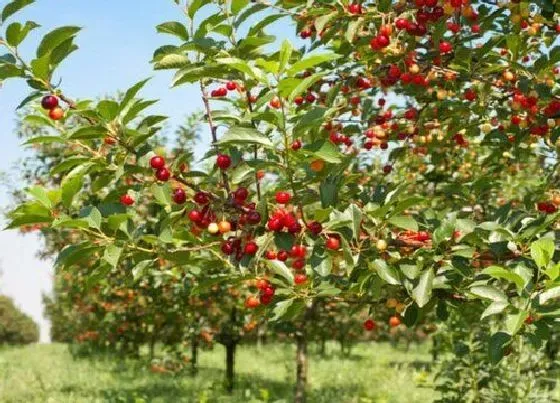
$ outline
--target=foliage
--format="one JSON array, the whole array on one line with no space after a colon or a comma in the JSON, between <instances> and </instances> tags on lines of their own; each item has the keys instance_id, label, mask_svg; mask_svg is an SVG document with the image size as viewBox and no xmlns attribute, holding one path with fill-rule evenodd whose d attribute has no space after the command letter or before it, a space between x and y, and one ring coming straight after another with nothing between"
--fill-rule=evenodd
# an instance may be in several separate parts
<instances>
[{"instance_id":1,"label":"foliage","mask_svg":"<svg viewBox=\"0 0 560 403\"><path fill-rule=\"evenodd\" d=\"M24 313L14 305L13 299L5 296L0 296L0 345L12 345L36 343L39 339L39 328L32 318Z\"/></svg>"}]
</instances>

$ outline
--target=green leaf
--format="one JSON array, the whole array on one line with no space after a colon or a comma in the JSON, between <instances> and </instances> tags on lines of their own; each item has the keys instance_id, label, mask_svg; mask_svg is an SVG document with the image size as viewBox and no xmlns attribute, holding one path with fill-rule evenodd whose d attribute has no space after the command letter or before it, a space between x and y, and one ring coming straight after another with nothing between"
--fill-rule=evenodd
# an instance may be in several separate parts
<instances>
[{"instance_id":1,"label":"green leaf","mask_svg":"<svg viewBox=\"0 0 560 403\"><path fill-rule=\"evenodd\" d=\"M118 115L119 109L119 103L115 101L111 100L101 100L97 105L97 110L102 118L109 121L114 119Z\"/></svg>"},{"instance_id":2,"label":"green leaf","mask_svg":"<svg viewBox=\"0 0 560 403\"><path fill-rule=\"evenodd\" d=\"M385 260L381 259L377 259L372 262L369 262L369 266L373 268L382 279L389 284L394 285L400 285L400 281L399 278L398 273L396 269L388 266Z\"/></svg>"},{"instance_id":3,"label":"green leaf","mask_svg":"<svg viewBox=\"0 0 560 403\"><path fill-rule=\"evenodd\" d=\"M525 284L525 280L517 274L504 268L497 266L489 266L482 271L481 274L485 274L497 279L501 278L512 282L516 284L518 290L522 290Z\"/></svg>"},{"instance_id":4,"label":"green leaf","mask_svg":"<svg viewBox=\"0 0 560 403\"><path fill-rule=\"evenodd\" d=\"M87 241L79 244L75 244L64 247L58 255L56 260L54 264L55 267L69 267L80 262L89 260L91 255L92 255L103 248L93 245Z\"/></svg>"},{"instance_id":5,"label":"green leaf","mask_svg":"<svg viewBox=\"0 0 560 403\"><path fill-rule=\"evenodd\" d=\"M232 0L231 3L231 10L232 14L236 15L237 14L244 8L249 4L249 0Z\"/></svg>"},{"instance_id":6,"label":"green leaf","mask_svg":"<svg viewBox=\"0 0 560 403\"><path fill-rule=\"evenodd\" d=\"M84 217L88 224L90 228L102 229L101 228L102 216L100 212L97 208L92 206L85 210L81 215Z\"/></svg>"},{"instance_id":7,"label":"green leaf","mask_svg":"<svg viewBox=\"0 0 560 403\"><path fill-rule=\"evenodd\" d=\"M44 187L40 186L33 186L27 190L27 193L33 196L33 197L47 208L52 210L52 202L49 197L47 192Z\"/></svg>"},{"instance_id":8,"label":"green leaf","mask_svg":"<svg viewBox=\"0 0 560 403\"><path fill-rule=\"evenodd\" d=\"M64 141L66 140L58 136L37 136L29 139L22 145L43 144L62 143L66 142Z\"/></svg>"},{"instance_id":9,"label":"green leaf","mask_svg":"<svg viewBox=\"0 0 560 403\"><path fill-rule=\"evenodd\" d=\"M83 178L85 174L91 166L91 164L84 164L76 167L66 175L63 179L61 183L61 192L62 202L65 207L68 208L70 207L76 194L81 190L83 183Z\"/></svg>"},{"instance_id":10,"label":"green leaf","mask_svg":"<svg viewBox=\"0 0 560 403\"><path fill-rule=\"evenodd\" d=\"M269 148L273 148L273 144L268 137L262 134L257 130L251 127L233 126L226 132L218 142L218 144L257 144Z\"/></svg>"},{"instance_id":11,"label":"green leaf","mask_svg":"<svg viewBox=\"0 0 560 403\"><path fill-rule=\"evenodd\" d=\"M220 58L215 60L219 65L225 65L246 74L250 77L256 80L264 83L268 82L263 72L257 68L250 65L244 60L237 58Z\"/></svg>"},{"instance_id":12,"label":"green leaf","mask_svg":"<svg viewBox=\"0 0 560 403\"><path fill-rule=\"evenodd\" d=\"M509 303L504 301L494 301L488 306L482 314L481 316L481 320L487 317L495 314L499 314L503 312L505 308L509 307Z\"/></svg>"},{"instance_id":13,"label":"green leaf","mask_svg":"<svg viewBox=\"0 0 560 403\"><path fill-rule=\"evenodd\" d=\"M118 108L119 112L124 110L127 107L137 94L145 85L150 79L149 78L138 82L128 89L125 94Z\"/></svg>"},{"instance_id":14,"label":"green leaf","mask_svg":"<svg viewBox=\"0 0 560 403\"><path fill-rule=\"evenodd\" d=\"M552 299L556 299L560 298L560 286L556 286L556 287L551 288L539 295L539 302L540 304L544 304L548 302L548 301Z\"/></svg>"},{"instance_id":15,"label":"green leaf","mask_svg":"<svg viewBox=\"0 0 560 403\"><path fill-rule=\"evenodd\" d=\"M161 184L154 183L150 188L150 189L156 200L160 205L167 206L171 205L172 201L171 194L171 188L169 183Z\"/></svg>"},{"instance_id":16,"label":"green leaf","mask_svg":"<svg viewBox=\"0 0 560 403\"><path fill-rule=\"evenodd\" d=\"M103 260L110 264L114 269L118 264L123 249L122 248L115 245L110 245L106 247L103 257Z\"/></svg>"},{"instance_id":17,"label":"green leaf","mask_svg":"<svg viewBox=\"0 0 560 403\"><path fill-rule=\"evenodd\" d=\"M69 135L69 139L76 140L103 139L107 134L107 129L103 126L85 126L79 128Z\"/></svg>"},{"instance_id":18,"label":"green leaf","mask_svg":"<svg viewBox=\"0 0 560 403\"><path fill-rule=\"evenodd\" d=\"M299 82L291 92L288 98L289 101L291 102L298 96L305 93L311 86L323 78L328 72L319 72L305 78Z\"/></svg>"},{"instance_id":19,"label":"green leaf","mask_svg":"<svg viewBox=\"0 0 560 403\"><path fill-rule=\"evenodd\" d=\"M342 56L337 54L330 52L332 53L327 53L315 54L309 55L303 59L295 63L288 69L287 73L292 76L296 74L326 62L335 60L340 58Z\"/></svg>"},{"instance_id":20,"label":"green leaf","mask_svg":"<svg viewBox=\"0 0 560 403\"><path fill-rule=\"evenodd\" d=\"M24 26L16 22L9 25L6 31L6 40L11 46L16 47L24 40L30 31L40 26L32 21L27 21Z\"/></svg>"},{"instance_id":21,"label":"green leaf","mask_svg":"<svg viewBox=\"0 0 560 403\"><path fill-rule=\"evenodd\" d=\"M357 205L353 204L351 204L345 211L344 213L351 217L353 234L354 239L359 239L361 226L362 217L362 213L360 209Z\"/></svg>"},{"instance_id":22,"label":"green leaf","mask_svg":"<svg viewBox=\"0 0 560 403\"><path fill-rule=\"evenodd\" d=\"M279 66L278 70L280 74L283 73L284 70L286 66L289 61L293 51L293 47L290 41L286 40L284 40L281 46L281 48L279 54Z\"/></svg>"},{"instance_id":23,"label":"green leaf","mask_svg":"<svg viewBox=\"0 0 560 403\"><path fill-rule=\"evenodd\" d=\"M52 222L51 211L40 202L33 201L22 204L12 211L8 213L9 223L6 229L11 229L18 228L24 225L43 223L48 223Z\"/></svg>"},{"instance_id":24,"label":"green leaf","mask_svg":"<svg viewBox=\"0 0 560 403\"><path fill-rule=\"evenodd\" d=\"M334 164L339 164L342 162L340 150L329 141L321 141L312 144L304 148L304 152L308 153L312 156L323 160L326 162Z\"/></svg>"},{"instance_id":25,"label":"green leaf","mask_svg":"<svg viewBox=\"0 0 560 403\"><path fill-rule=\"evenodd\" d=\"M488 351L490 362L493 364L497 364L503 357L506 346L510 343L511 339L510 335L504 332L499 332L492 335L489 342Z\"/></svg>"},{"instance_id":26,"label":"green leaf","mask_svg":"<svg viewBox=\"0 0 560 403\"><path fill-rule=\"evenodd\" d=\"M412 292L412 296L416 302L419 307L421 308L427 304L431 297L434 278L435 276L434 270L430 268L421 275L419 281L418 285L414 288Z\"/></svg>"},{"instance_id":27,"label":"green leaf","mask_svg":"<svg viewBox=\"0 0 560 403\"><path fill-rule=\"evenodd\" d=\"M157 32L161 33L165 33L173 35L185 41L188 41L189 37L187 30L184 24L174 21L170 21L157 25L156 28Z\"/></svg>"},{"instance_id":28,"label":"green leaf","mask_svg":"<svg viewBox=\"0 0 560 403\"><path fill-rule=\"evenodd\" d=\"M531 256L539 268L546 268L551 260L554 254L555 247L553 239L549 238L543 238L531 243L530 250Z\"/></svg>"},{"instance_id":29,"label":"green leaf","mask_svg":"<svg viewBox=\"0 0 560 403\"><path fill-rule=\"evenodd\" d=\"M278 260L270 260L266 259L265 262L275 274L279 275L285 279L286 279L288 284L292 285L294 281L294 277L291 270L285 265L285 263Z\"/></svg>"},{"instance_id":30,"label":"green leaf","mask_svg":"<svg viewBox=\"0 0 560 403\"><path fill-rule=\"evenodd\" d=\"M0 22L2 23L8 19L11 16L23 8L35 2L33 1L35 0L14 0L6 5L3 9L1 15Z\"/></svg>"},{"instance_id":31,"label":"green leaf","mask_svg":"<svg viewBox=\"0 0 560 403\"><path fill-rule=\"evenodd\" d=\"M188 9L188 14L191 19L193 18L196 13L201 7L210 2L210 0L194 0L190 2Z\"/></svg>"},{"instance_id":32,"label":"green leaf","mask_svg":"<svg viewBox=\"0 0 560 403\"><path fill-rule=\"evenodd\" d=\"M517 313L508 315L506 319L506 328L508 333L512 336L516 334L521 328L525 320L529 315L527 311L522 310Z\"/></svg>"},{"instance_id":33,"label":"green leaf","mask_svg":"<svg viewBox=\"0 0 560 403\"><path fill-rule=\"evenodd\" d=\"M414 231L418 231L418 225L415 219L409 216L394 216L390 218L389 217L388 222L400 228L401 228Z\"/></svg>"},{"instance_id":34,"label":"green leaf","mask_svg":"<svg viewBox=\"0 0 560 403\"><path fill-rule=\"evenodd\" d=\"M76 35L81 29L80 27L72 26L64 26L55 29L44 36L36 51L37 59L51 52L60 45L67 40L72 37Z\"/></svg>"},{"instance_id":35,"label":"green leaf","mask_svg":"<svg viewBox=\"0 0 560 403\"><path fill-rule=\"evenodd\" d=\"M482 298L489 299L495 301L500 301L507 302L507 296L501 291L495 287L488 285L482 285L480 286L475 286L470 288L471 293Z\"/></svg>"}]
</instances>

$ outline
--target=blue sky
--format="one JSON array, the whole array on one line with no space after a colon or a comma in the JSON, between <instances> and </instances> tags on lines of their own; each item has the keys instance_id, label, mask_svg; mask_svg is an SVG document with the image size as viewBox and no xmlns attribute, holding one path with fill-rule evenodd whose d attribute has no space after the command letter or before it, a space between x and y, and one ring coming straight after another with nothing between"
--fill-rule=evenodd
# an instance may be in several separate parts
<instances>
[{"instance_id":1,"label":"blue sky","mask_svg":"<svg viewBox=\"0 0 560 403\"><path fill-rule=\"evenodd\" d=\"M202 108L198 90L194 87L169 88L172 72L153 72L149 62L155 49L162 45L173 41L173 37L156 33L155 26L162 22L181 19L181 13L172 0L146 0L142 1L122 0L98 0L94 1L76 0L65 2L39 0L14 17L17 21L33 20L43 26L28 37L22 49L23 57L32 55L41 36L53 28L63 25L76 25L84 27L77 40L80 49L65 61L58 72L63 79L62 87L65 93L74 98L93 98L115 93L146 77L153 77L142 93L143 97L161 99L150 112L169 116L171 126L179 123L186 114ZM48 329L42 316L41 293L50 290L52 271L50 262L40 261L35 256L41 241L36 235L22 235L14 231L0 232L0 292L13 297L18 305L42 324L42 341L47 341ZM15 169L24 152L14 132L14 110L28 92L24 82L8 81L0 90L0 133L2 140L0 151L0 171L7 174ZM10 200L5 188L0 191L0 206L4 210ZM6 4L6 0L0 0L0 8Z\"/></svg>"}]
</instances>

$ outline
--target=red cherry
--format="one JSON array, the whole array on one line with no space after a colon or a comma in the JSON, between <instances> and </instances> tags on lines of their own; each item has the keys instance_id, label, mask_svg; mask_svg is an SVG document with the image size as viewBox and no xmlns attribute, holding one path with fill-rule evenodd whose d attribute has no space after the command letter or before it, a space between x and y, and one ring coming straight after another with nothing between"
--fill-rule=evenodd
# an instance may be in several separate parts
<instances>
[{"instance_id":1,"label":"red cherry","mask_svg":"<svg viewBox=\"0 0 560 403\"><path fill-rule=\"evenodd\" d=\"M414 120L416 117L417 116L417 112L415 108L411 108L407 110L406 110L404 114L404 117L409 120Z\"/></svg>"},{"instance_id":2,"label":"red cherry","mask_svg":"<svg viewBox=\"0 0 560 403\"><path fill-rule=\"evenodd\" d=\"M226 85L227 90L232 91L236 90L237 88L237 84L235 82L231 81L228 81Z\"/></svg>"},{"instance_id":3,"label":"red cherry","mask_svg":"<svg viewBox=\"0 0 560 403\"><path fill-rule=\"evenodd\" d=\"M307 224L307 228L312 234L317 235L321 233L322 231L322 224L316 221L312 221L314 222L310 222Z\"/></svg>"},{"instance_id":4,"label":"red cherry","mask_svg":"<svg viewBox=\"0 0 560 403\"><path fill-rule=\"evenodd\" d=\"M397 29L401 30L405 30L407 29L409 25L409 21L408 20L403 18L400 18L395 21L395 25Z\"/></svg>"},{"instance_id":5,"label":"red cherry","mask_svg":"<svg viewBox=\"0 0 560 403\"><path fill-rule=\"evenodd\" d=\"M306 255L306 247L302 245L293 245L291 249L291 256L294 257L304 258Z\"/></svg>"},{"instance_id":6,"label":"red cherry","mask_svg":"<svg viewBox=\"0 0 560 403\"><path fill-rule=\"evenodd\" d=\"M210 200L210 198L208 194L204 192L197 192L194 196L194 201L198 204L208 204Z\"/></svg>"},{"instance_id":7,"label":"red cherry","mask_svg":"<svg viewBox=\"0 0 560 403\"><path fill-rule=\"evenodd\" d=\"M251 212L247 213L247 222L250 224L256 224L260 223L261 219L261 216L259 212L255 211L249 211Z\"/></svg>"},{"instance_id":8,"label":"red cherry","mask_svg":"<svg viewBox=\"0 0 560 403\"><path fill-rule=\"evenodd\" d=\"M237 202L242 203L247 199L249 194L248 190L244 187L239 187L234 193L234 197Z\"/></svg>"},{"instance_id":9,"label":"red cherry","mask_svg":"<svg viewBox=\"0 0 560 403\"><path fill-rule=\"evenodd\" d=\"M391 173L393 168L392 167L391 165L386 165L383 167L383 171L386 175L387 174Z\"/></svg>"},{"instance_id":10,"label":"red cherry","mask_svg":"<svg viewBox=\"0 0 560 403\"><path fill-rule=\"evenodd\" d=\"M244 248L244 253L248 255L255 255L258 250L258 248L257 244L253 241L248 241L250 242L247 242Z\"/></svg>"},{"instance_id":11,"label":"red cherry","mask_svg":"<svg viewBox=\"0 0 560 403\"><path fill-rule=\"evenodd\" d=\"M305 259L303 258L298 258L293 261L292 266L295 270L300 270L304 268L305 266Z\"/></svg>"},{"instance_id":12,"label":"red cherry","mask_svg":"<svg viewBox=\"0 0 560 403\"><path fill-rule=\"evenodd\" d=\"M260 298L260 303L264 305L267 305L271 303L273 299L273 296L265 295L261 295Z\"/></svg>"},{"instance_id":13,"label":"red cherry","mask_svg":"<svg viewBox=\"0 0 560 403\"><path fill-rule=\"evenodd\" d=\"M278 218L274 217L273 217L269 219L267 225L268 229L272 231L280 231L283 229L284 225L282 220Z\"/></svg>"},{"instance_id":14,"label":"red cherry","mask_svg":"<svg viewBox=\"0 0 560 403\"><path fill-rule=\"evenodd\" d=\"M43 97L41 101L41 105L43 109L47 110L51 110L58 106L59 105L59 101L57 97L52 95L48 95L44 97Z\"/></svg>"},{"instance_id":15,"label":"red cherry","mask_svg":"<svg viewBox=\"0 0 560 403\"><path fill-rule=\"evenodd\" d=\"M338 250L340 247L340 240L337 238L332 236L328 238L326 242L326 248L333 250Z\"/></svg>"},{"instance_id":16,"label":"red cherry","mask_svg":"<svg viewBox=\"0 0 560 403\"><path fill-rule=\"evenodd\" d=\"M446 41L441 41L439 45L439 49L440 53L444 54L449 53L453 50L453 47L451 43Z\"/></svg>"},{"instance_id":17,"label":"red cherry","mask_svg":"<svg viewBox=\"0 0 560 403\"><path fill-rule=\"evenodd\" d=\"M156 171L155 175L158 180L164 182L168 181L171 175L170 171L167 168L163 167L164 168L160 168Z\"/></svg>"},{"instance_id":18,"label":"red cherry","mask_svg":"<svg viewBox=\"0 0 560 403\"><path fill-rule=\"evenodd\" d=\"M300 285L305 283L307 280L307 276L304 274L299 274L299 273L294 276L294 282L296 285Z\"/></svg>"},{"instance_id":19,"label":"red cherry","mask_svg":"<svg viewBox=\"0 0 560 403\"><path fill-rule=\"evenodd\" d=\"M294 98L294 103L299 106L299 105L303 104L304 100L305 99L301 96L298 96Z\"/></svg>"},{"instance_id":20,"label":"red cherry","mask_svg":"<svg viewBox=\"0 0 560 403\"><path fill-rule=\"evenodd\" d=\"M186 201L187 196L184 190L180 188L178 188L174 190L172 197L174 202L178 204L184 204Z\"/></svg>"},{"instance_id":21,"label":"red cherry","mask_svg":"<svg viewBox=\"0 0 560 403\"><path fill-rule=\"evenodd\" d=\"M159 169L164 167L165 165L165 160L163 157L159 156L153 156L150 160L150 164L153 169Z\"/></svg>"},{"instance_id":22,"label":"red cherry","mask_svg":"<svg viewBox=\"0 0 560 403\"><path fill-rule=\"evenodd\" d=\"M349 13L354 14L361 14L362 12L362 8L361 4L357 3L353 3L349 5L348 8Z\"/></svg>"},{"instance_id":23,"label":"red cherry","mask_svg":"<svg viewBox=\"0 0 560 403\"><path fill-rule=\"evenodd\" d=\"M364 322L363 326L365 330L370 331L374 330L376 327L376 323L372 319L368 319Z\"/></svg>"},{"instance_id":24,"label":"red cherry","mask_svg":"<svg viewBox=\"0 0 560 403\"><path fill-rule=\"evenodd\" d=\"M120 196L120 200L121 204L128 206L132 205L134 204L134 200L133 197L128 194L124 194Z\"/></svg>"},{"instance_id":25,"label":"red cherry","mask_svg":"<svg viewBox=\"0 0 560 403\"><path fill-rule=\"evenodd\" d=\"M476 93L473 89L470 88L465 91L464 96L465 99L471 102L475 100L477 98L477 94Z\"/></svg>"},{"instance_id":26,"label":"red cherry","mask_svg":"<svg viewBox=\"0 0 560 403\"><path fill-rule=\"evenodd\" d=\"M272 286L268 284L263 288L261 288L261 291L262 295L266 296L271 297L275 295L275 288Z\"/></svg>"},{"instance_id":27,"label":"red cherry","mask_svg":"<svg viewBox=\"0 0 560 403\"><path fill-rule=\"evenodd\" d=\"M391 316L389 320L389 324L391 327L395 327L400 325L401 323L401 321L399 317L397 316Z\"/></svg>"},{"instance_id":28,"label":"red cherry","mask_svg":"<svg viewBox=\"0 0 560 403\"><path fill-rule=\"evenodd\" d=\"M291 200L291 196L288 192L280 191L276 193L275 198L277 203L283 204L287 204Z\"/></svg>"},{"instance_id":29,"label":"red cherry","mask_svg":"<svg viewBox=\"0 0 560 403\"><path fill-rule=\"evenodd\" d=\"M297 139L295 140L294 140L291 146L292 150L295 151L299 150L302 146L302 144L301 140Z\"/></svg>"},{"instance_id":30,"label":"red cherry","mask_svg":"<svg viewBox=\"0 0 560 403\"><path fill-rule=\"evenodd\" d=\"M271 250L267 250L265 253L265 255L266 259L271 260L275 260L277 256L276 252Z\"/></svg>"},{"instance_id":31,"label":"red cherry","mask_svg":"<svg viewBox=\"0 0 560 403\"><path fill-rule=\"evenodd\" d=\"M222 243L221 248L222 252L228 256L233 254L234 252L234 248L232 242L228 241L226 241Z\"/></svg>"},{"instance_id":32,"label":"red cherry","mask_svg":"<svg viewBox=\"0 0 560 403\"><path fill-rule=\"evenodd\" d=\"M219 154L216 160L216 164L220 169L224 170L228 169L231 165L231 157L228 155L223 154Z\"/></svg>"},{"instance_id":33,"label":"red cherry","mask_svg":"<svg viewBox=\"0 0 560 403\"><path fill-rule=\"evenodd\" d=\"M191 210L188 215L189 219L193 222L200 222L202 218L202 216L200 212L196 210Z\"/></svg>"},{"instance_id":34,"label":"red cherry","mask_svg":"<svg viewBox=\"0 0 560 403\"><path fill-rule=\"evenodd\" d=\"M284 250L280 250L277 254L277 259L280 261L285 261L287 260L289 256L288 252Z\"/></svg>"}]
</instances>

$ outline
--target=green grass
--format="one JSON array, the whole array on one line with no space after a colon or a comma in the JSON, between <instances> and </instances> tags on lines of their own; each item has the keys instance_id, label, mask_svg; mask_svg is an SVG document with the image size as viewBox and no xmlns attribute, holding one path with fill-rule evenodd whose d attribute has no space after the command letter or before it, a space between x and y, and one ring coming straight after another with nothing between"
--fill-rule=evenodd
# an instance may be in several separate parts
<instances>
[{"instance_id":1,"label":"green grass","mask_svg":"<svg viewBox=\"0 0 560 403\"><path fill-rule=\"evenodd\" d=\"M99 359L73 359L65 345L49 345L38 345L0 350L0 402L51 402L55 403L72 402L260 402L292 402L293 394L295 348L290 345L264 345L259 352L254 346L242 346L238 349L236 370L238 375L236 390L232 396L225 393L223 387L224 365L224 350L218 345L211 351L202 351L200 355L200 372L194 379L187 374L174 375L150 373L146 362ZM412 346L408 352L397 350L386 344L369 343L356 346L349 357L340 357L335 344L329 346L326 358L311 352L309 380L309 402L332 403L431 402L435 395L431 389L417 386L424 381L430 382L431 376L425 369L430 361L428 345Z\"/></svg>"}]
</instances>

